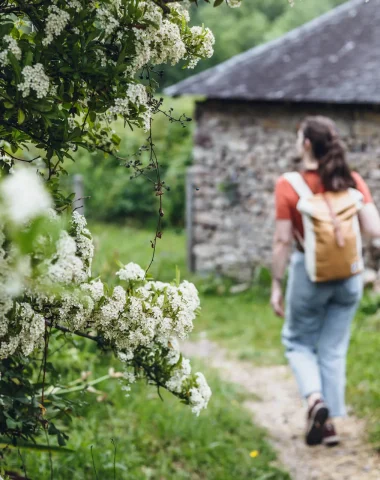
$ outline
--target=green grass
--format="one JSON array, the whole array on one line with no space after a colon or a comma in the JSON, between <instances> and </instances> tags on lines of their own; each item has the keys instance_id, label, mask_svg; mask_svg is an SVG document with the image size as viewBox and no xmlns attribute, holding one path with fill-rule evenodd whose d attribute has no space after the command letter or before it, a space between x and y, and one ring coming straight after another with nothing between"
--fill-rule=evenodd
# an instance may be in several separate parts
<instances>
[{"instance_id":1,"label":"green grass","mask_svg":"<svg viewBox=\"0 0 380 480\"><path fill-rule=\"evenodd\" d=\"M196 323L195 335L199 332L205 332L209 338L217 341L234 352L239 359L253 361L260 364L275 364L284 363L284 357L280 339L281 321L273 315L268 304L268 298L266 293L261 293L260 288L254 288L242 294L230 296L226 295L222 297L218 296L201 295L202 312Z\"/></svg>"},{"instance_id":2,"label":"green grass","mask_svg":"<svg viewBox=\"0 0 380 480\"><path fill-rule=\"evenodd\" d=\"M147 268L151 261L153 252L150 242L154 238L155 230L142 230L127 226L123 227L111 224L94 224L90 225L94 238L96 251L93 268L93 275L100 274L111 282L117 280L114 274L118 269L117 262L120 261L124 264L128 263L132 261L139 264L143 269ZM182 273L186 270L185 263L185 238L182 231L177 232L172 231L165 231L162 239L157 241L157 247L154 261L149 272L157 279L164 281L172 281L175 277L175 269L177 264Z\"/></svg>"},{"instance_id":3,"label":"green grass","mask_svg":"<svg viewBox=\"0 0 380 480\"><path fill-rule=\"evenodd\" d=\"M170 480L174 479L209 480L251 479L260 480L290 480L287 474L270 465L275 459L274 453L268 445L264 432L253 425L250 416L241 406L242 401L247 398L246 394L235 387L225 383L221 383L212 371L205 370L214 393L213 399L208 410L197 419L189 409L168 393L162 392L164 403L160 400L155 390L141 383L133 386L130 397L126 397L117 380L97 386L108 394L106 401L97 402L94 394L84 394L84 399L90 404L81 411L81 417L72 422L69 445L73 452L53 456L54 479L65 480L85 480L89 479L110 480L114 479L114 457L116 466L116 479L135 480L151 479ZM23 453L28 475L33 479L44 480L51 479L48 454L34 453ZM105 373L108 360L116 366L117 363L108 358L95 361L90 367L95 378ZM256 449L260 454L255 458L251 458L249 453ZM91 445L97 473L96 477L91 454ZM204 365L194 365L198 369L205 371ZM112 441L116 444L116 458ZM96 352L88 358L96 358ZM16 465L21 463L14 458Z\"/></svg>"},{"instance_id":4,"label":"green grass","mask_svg":"<svg viewBox=\"0 0 380 480\"><path fill-rule=\"evenodd\" d=\"M379 313L369 316L365 316L360 310L353 328L353 333L348 356L348 400L354 406L355 410L358 414L367 418L369 427L369 438L380 451L380 317Z\"/></svg>"},{"instance_id":5,"label":"green grass","mask_svg":"<svg viewBox=\"0 0 380 480\"><path fill-rule=\"evenodd\" d=\"M239 358L253 361L260 364L275 364L284 363L284 359L280 336L282 321L273 315L269 306L268 293L268 279L264 278L263 285L253 287L243 294L229 295L224 284L220 282L215 285L209 280L191 275L186 271L185 256L185 236L168 230L158 245L158 252L151 271L155 277L165 280L171 280L174 275L175 265L179 266L183 277L193 281L201 291L219 289L220 295L201 294L202 313L195 323L194 338L201 332L227 347ZM348 401L354 408L357 415L367 417L368 421L370 439L380 448L380 313L370 316L359 312L353 326L353 333L348 358L348 378L347 391ZM149 238L153 238L153 232L111 226L95 225L92 231L96 233L101 252L94 265L96 271L104 270L109 272L114 268L111 264L114 257L126 262L133 260L147 266L150 258ZM146 251L141 247L147 244Z\"/></svg>"}]
</instances>

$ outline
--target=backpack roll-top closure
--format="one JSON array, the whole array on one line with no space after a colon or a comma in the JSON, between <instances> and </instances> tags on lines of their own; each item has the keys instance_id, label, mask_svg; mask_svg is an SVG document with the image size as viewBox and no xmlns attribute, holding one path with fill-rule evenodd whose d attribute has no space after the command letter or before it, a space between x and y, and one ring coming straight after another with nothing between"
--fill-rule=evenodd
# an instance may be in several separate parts
<instances>
[{"instance_id":1,"label":"backpack roll-top closure","mask_svg":"<svg viewBox=\"0 0 380 480\"><path fill-rule=\"evenodd\" d=\"M306 198L300 198L296 208L300 211L300 213L309 215L322 221L331 221L331 212L329 206L330 205L335 215L340 218L353 217L351 216L357 214L360 209L360 203L351 195L349 191L344 191L342 192L327 192L313 195L312 197Z\"/></svg>"}]
</instances>

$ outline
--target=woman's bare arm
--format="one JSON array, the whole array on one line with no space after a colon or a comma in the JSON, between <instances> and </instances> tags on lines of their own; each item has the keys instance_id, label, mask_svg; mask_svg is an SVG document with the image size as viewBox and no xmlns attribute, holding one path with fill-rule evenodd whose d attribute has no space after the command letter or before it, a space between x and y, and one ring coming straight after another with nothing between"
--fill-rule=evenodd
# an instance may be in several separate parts
<instances>
[{"instance_id":1,"label":"woman's bare arm","mask_svg":"<svg viewBox=\"0 0 380 480\"><path fill-rule=\"evenodd\" d=\"M277 220L276 222L273 246L272 266L272 270L273 280L282 280L284 276L288 262L293 239L292 230L292 224L290 220Z\"/></svg>"},{"instance_id":2,"label":"woman's bare arm","mask_svg":"<svg viewBox=\"0 0 380 480\"><path fill-rule=\"evenodd\" d=\"M380 217L379 212L376 206L372 203L368 203L360 210L359 215L359 220L362 233L365 237L374 238L380 238Z\"/></svg>"},{"instance_id":3,"label":"woman's bare arm","mask_svg":"<svg viewBox=\"0 0 380 480\"><path fill-rule=\"evenodd\" d=\"M284 315L284 307L282 289L282 282L288 263L293 238L292 231L292 224L290 220L277 220L275 230L273 246L272 269L272 283L271 304L274 311L278 316L283 317Z\"/></svg>"}]
</instances>

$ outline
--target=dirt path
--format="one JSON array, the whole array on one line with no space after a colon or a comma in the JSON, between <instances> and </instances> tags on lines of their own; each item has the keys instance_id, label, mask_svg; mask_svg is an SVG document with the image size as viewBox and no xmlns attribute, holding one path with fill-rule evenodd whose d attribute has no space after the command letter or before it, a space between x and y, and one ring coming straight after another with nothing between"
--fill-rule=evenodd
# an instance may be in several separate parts
<instances>
[{"instance_id":1,"label":"dirt path","mask_svg":"<svg viewBox=\"0 0 380 480\"><path fill-rule=\"evenodd\" d=\"M289 472L293 480L380 480L380 458L364 441L364 422L352 416L336 423L338 430L342 437L342 442L340 446L329 449L323 446L307 447L303 442L305 415L304 408L300 399L294 379L288 367L284 366L262 367L253 366L252 364L231 359L228 352L209 340L203 339L197 342L188 342L183 345L183 353L188 356L206 359L209 366L217 369L223 379L243 386L246 390L255 394L260 400L246 402L245 406L254 416L254 422L266 429L278 454L279 461Z\"/></svg>"}]
</instances>

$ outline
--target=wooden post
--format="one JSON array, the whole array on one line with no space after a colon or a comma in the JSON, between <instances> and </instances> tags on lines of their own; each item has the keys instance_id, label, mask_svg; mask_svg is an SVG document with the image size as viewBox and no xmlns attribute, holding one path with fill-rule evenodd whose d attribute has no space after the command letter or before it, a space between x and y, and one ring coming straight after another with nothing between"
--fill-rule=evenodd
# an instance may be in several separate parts
<instances>
[{"instance_id":1,"label":"wooden post","mask_svg":"<svg viewBox=\"0 0 380 480\"><path fill-rule=\"evenodd\" d=\"M84 195L84 190L83 179L82 175L78 174L75 174L73 180L73 186L75 195L74 202L74 207L79 213L83 215L85 214Z\"/></svg>"},{"instance_id":2,"label":"wooden post","mask_svg":"<svg viewBox=\"0 0 380 480\"><path fill-rule=\"evenodd\" d=\"M192 168L188 167L186 175L186 206L185 219L186 223L187 245L187 267L190 272L195 272L195 257L193 252L194 242L194 237L193 233L194 229L193 222L193 206L194 190L195 186L194 185Z\"/></svg>"}]
</instances>

